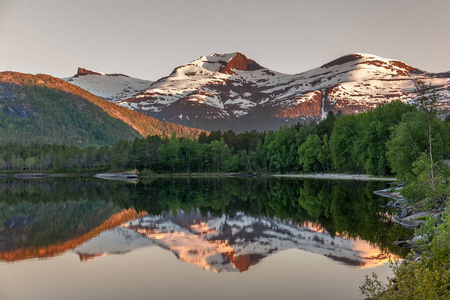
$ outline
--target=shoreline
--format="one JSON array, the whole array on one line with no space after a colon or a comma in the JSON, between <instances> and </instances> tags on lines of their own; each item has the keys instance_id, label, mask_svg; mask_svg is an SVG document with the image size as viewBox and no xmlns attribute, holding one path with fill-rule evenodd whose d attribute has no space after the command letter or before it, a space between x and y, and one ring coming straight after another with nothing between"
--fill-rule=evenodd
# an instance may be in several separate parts
<instances>
[{"instance_id":1,"label":"shoreline","mask_svg":"<svg viewBox=\"0 0 450 300\"><path fill-rule=\"evenodd\" d=\"M425 223L425 217L435 215L431 213L421 209L414 209L413 205L409 204L399 191L401 188L392 189L388 188L388 189L379 190L372 193L379 196L388 198L392 200L387 203L384 207L393 208L399 212L392 217L393 221L406 228L414 229L422 227Z\"/></svg>"},{"instance_id":2,"label":"shoreline","mask_svg":"<svg viewBox=\"0 0 450 300\"><path fill-rule=\"evenodd\" d=\"M301 178L321 179L330 180L348 180L371 181L397 182L397 179L393 177L376 177L365 174L350 174L328 173L306 174L262 174L249 172L237 173L176 173L158 174L156 173L151 176L139 176L142 177L222 177L239 178L270 177ZM42 172L40 173L32 173L0 173L0 179L12 178L17 179L40 179L60 177L77 177L79 176L86 177L84 176L101 177L97 175L127 174L129 172L93 173L92 174L86 173L77 174L71 173L64 173L54 174Z\"/></svg>"},{"instance_id":3,"label":"shoreline","mask_svg":"<svg viewBox=\"0 0 450 300\"><path fill-rule=\"evenodd\" d=\"M320 173L316 174L282 174L270 175L276 177L281 177L304 178L322 179L341 180L352 180L373 181L397 181L397 179L393 177L374 177L370 175L364 174L349 174L329 173Z\"/></svg>"}]
</instances>

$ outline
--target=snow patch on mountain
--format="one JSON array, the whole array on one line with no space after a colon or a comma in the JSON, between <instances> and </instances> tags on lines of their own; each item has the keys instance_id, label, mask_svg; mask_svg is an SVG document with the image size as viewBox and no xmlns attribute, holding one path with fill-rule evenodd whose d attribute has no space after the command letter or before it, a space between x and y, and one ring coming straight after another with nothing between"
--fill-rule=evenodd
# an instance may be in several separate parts
<instances>
[{"instance_id":1,"label":"snow patch on mountain","mask_svg":"<svg viewBox=\"0 0 450 300\"><path fill-rule=\"evenodd\" d=\"M151 81L135 78L120 74L112 74L98 73L83 69L90 73L85 73L79 74L79 72L74 76L69 78L65 78L66 81L79 87L84 89L97 96L113 102L117 102L134 96L148 88L153 82Z\"/></svg>"}]
</instances>

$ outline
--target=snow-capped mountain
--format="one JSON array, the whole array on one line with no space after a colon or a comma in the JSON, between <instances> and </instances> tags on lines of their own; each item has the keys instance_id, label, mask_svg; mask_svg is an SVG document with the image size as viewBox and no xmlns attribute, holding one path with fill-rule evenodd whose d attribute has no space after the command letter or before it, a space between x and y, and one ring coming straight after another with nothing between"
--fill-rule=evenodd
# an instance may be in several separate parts
<instances>
[{"instance_id":1,"label":"snow-capped mountain","mask_svg":"<svg viewBox=\"0 0 450 300\"><path fill-rule=\"evenodd\" d=\"M390 254L382 251L366 241L337 236L333 237L326 231L312 224L305 224L301 225L264 217L252 217L239 213L232 217L227 216L215 217L210 215L204 216L199 212L188 215L179 210L176 215L170 214L166 216L148 216L125 223L121 227L105 232L74 249L79 255L81 260L109 254L125 253L134 249L147 246L156 245L173 252L178 259L215 272L243 272L272 254L288 249L298 249L323 255L340 262L360 268L370 268L387 262Z\"/></svg>"},{"instance_id":2,"label":"snow-capped mountain","mask_svg":"<svg viewBox=\"0 0 450 300\"><path fill-rule=\"evenodd\" d=\"M96 72L82 68L78 68L77 74L69 78L65 78L65 80L88 91L97 96L113 102L115 102L132 97L150 87L153 82L146 80L131 77L121 74L109 74Z\"/></svg>"},{"instance_id":3,"label":"snow-capped mountain","mask_svg":"<svg viewBox=\"0 0 450 300\"><path fill-rule=\"evenodd\" d=\"M406 102L414 99L414 82L419 79L436 87L441 97L439 104L442 108L449 107L450 89L450 72L435 74L422 71L397 60L387 59L368 54L353 54L342 57L313 70L293 75L283 74L263 67L240 53L222 54L214 54L204 56L185 65L178 67L168 76L160 79L138 94L127 99L122 98L121 105L159 119L208 130L223 129L233 129L239 132L254 129L262 130L271 129L278 129L280 125L287 125L311 119L320 119L330 111L348 113L361 113L382 103L397 100Z\"/></svg>"}]
</instances>

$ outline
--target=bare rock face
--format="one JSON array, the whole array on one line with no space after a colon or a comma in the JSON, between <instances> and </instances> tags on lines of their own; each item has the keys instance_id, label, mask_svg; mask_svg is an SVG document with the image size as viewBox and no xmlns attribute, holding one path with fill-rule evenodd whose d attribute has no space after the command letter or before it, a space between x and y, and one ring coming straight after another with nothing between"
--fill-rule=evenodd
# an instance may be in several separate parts
<instances>
[{"instance_id":1,"label":"bare rock face","mask_svg":"<svg viewBox=\"0 0 450 300\"><path fill-rule=\"evenodd\" d=\"M74 76L94 75L103 75L100 73L96 72L83 68L79 67L77 71L77 74Z\"/></svg>"},{"instance_id":2,"label":"bare rock face","mask_svg":"<svg viewBox=\"0 0 450 300\"><path fill-rule=\"evenodd\" d=\"M252 60L247 58L246 56L240 53L237 53L224 67L220 69L220 72L225 74L229 74L229 75L233 74L233 69L245 71L253 71L263 69L263 67L259 65L259 64Z\"/></svg>"},{"instance_id":3,"label":"bare rock face","mask_svg":"<svg viewBox=\"0 0 450 300\"><path fill-rule=\"evenodd\" d=\"M26 118L30 117L29 116L29 114L23 107L17 106L7 106L3 108L3 113L8 116L15 119Z\"/></svg>"},{"instance_id":4,"label":"bare rock face","mask_svg":"<svg viewBox=\"0 0 450 300\"><path fill-rule=\"evenodd\" d=\"M283 119L296 118L304 116L314 117L321 118L321 108L322 104L323 92L321 91L313 91L308 101L302 101L301 102L302 98L296 99L301 101L295 101L298 102L290 105L283 109L279 110L273 114L273 117Z\"/></svg>"}]
</instances>

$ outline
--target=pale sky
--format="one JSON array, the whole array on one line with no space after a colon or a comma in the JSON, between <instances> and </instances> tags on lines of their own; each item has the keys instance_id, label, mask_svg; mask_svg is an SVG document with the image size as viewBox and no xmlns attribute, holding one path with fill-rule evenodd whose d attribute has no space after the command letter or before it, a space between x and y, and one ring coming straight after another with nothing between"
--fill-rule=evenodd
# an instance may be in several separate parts
<instances>
[{"instance_id":1,"label":"pale sky","mask_svg":"<svg viewBox=\"0 0 450 300\"><path fill-rule=\"evenodd\" d=\"M109 73L121 73L131 76L151 80L166 76L176 67L213 52L221 53L240 52L267 68L290 74L303 72L350 53L368 53L403 61L415 67L432 72L450 71L450 0L321 0L302 1L274 0L108 0L0 0L0 71L9 70L27 73L46 73L60 78L74 75L78 67Z\"/></svg>"}]
</instances>

